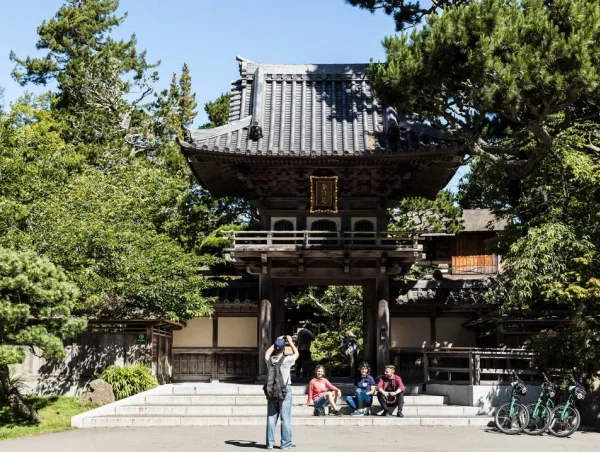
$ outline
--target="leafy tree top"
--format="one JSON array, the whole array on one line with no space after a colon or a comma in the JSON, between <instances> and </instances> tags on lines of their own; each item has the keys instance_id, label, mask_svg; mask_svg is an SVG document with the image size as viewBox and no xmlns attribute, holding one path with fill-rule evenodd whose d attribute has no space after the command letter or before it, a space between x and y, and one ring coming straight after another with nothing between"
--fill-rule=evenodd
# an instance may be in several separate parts
<instances>
[{"instance_id":1,"label":"leafy tree top","mask_svg":"<svg viewBox=\"0 0 600 452\"><path fill-rule=\"evenodd\" d=\"M426 26L409 34L387 37L383 42L387 55L387 62L373 66L371 73L374 89L385 104L396 106L399 110L414 112L465 143L470 154L478 155L511 168L511 178L524 178L532 173L549 152L556 136L578 122L598 116L600 99L600 49L596 44L600 39L600 3L587 0L483 0L466 4L458 3L445 7L443 14L428 16Z\"/></svg>"}]
</instances>

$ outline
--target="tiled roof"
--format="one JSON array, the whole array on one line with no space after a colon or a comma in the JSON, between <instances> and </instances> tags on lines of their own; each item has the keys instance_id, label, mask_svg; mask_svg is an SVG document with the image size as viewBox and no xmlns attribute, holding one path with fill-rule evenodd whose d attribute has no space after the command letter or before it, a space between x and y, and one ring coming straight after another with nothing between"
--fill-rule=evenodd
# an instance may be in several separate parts
<instances>
[{"instance_id":1,"label":"tiled roof","mask_svg":"<svg viewBox=\"0 0 600 452\"><path fill-rule=\"evenodd\" d=\"M257 63L238 57L241 79L232 83L231 94L230 123L213 129L187 131L185 141L179 141L184 149L255 155L318 156L343 156L430 151L445 148L457 148L457 144L438 130L428 127L413 117L399 116L393 109L382 106L374 97L366 73L369 65L361 64L339 65L282 65Z\"/></svg>"}]
</instances>

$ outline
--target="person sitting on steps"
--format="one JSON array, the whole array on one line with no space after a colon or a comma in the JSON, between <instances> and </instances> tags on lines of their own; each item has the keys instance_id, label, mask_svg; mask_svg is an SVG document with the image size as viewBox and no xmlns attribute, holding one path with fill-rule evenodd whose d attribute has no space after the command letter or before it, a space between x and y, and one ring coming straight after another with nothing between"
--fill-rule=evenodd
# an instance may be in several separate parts
<instances>
[{"instance_id":1,"label":"person sitting on steps","mask_svg":"<svg viewBox=\"0 0 600 452\"><path fill-rule=\"evenodd\" d=\"M355 388L356 386L355 396L347 396L346 399L347 404L354 409L351 416L363 416L368 413L368 409L372 404L374 395L377 393L377 389L375 381L370 374L370 365L366 362L361 363L359 368L360 376L355 379Z\"/></svg>"},{"instance_id":2,"label":"person sitting on steps","mask_svg":"<svg viewBox=\"0 0 600 452\"><path fill-rule=\"evenodd\" d=\"M342 416L336 405L338 399L342 394L340 390L329 382L325 377L325 370L323 365L317 365L314 370L315 378L312 379L309 384L309 390L306 404L308 407L312 401L315 407L315 415L324 415L324 409L322 412L318 409L329 405L329 415Z\"/></svg>"},{"instance_id":3,"label":"person sitting on steps","mask_svg":"<svg viewBox=\"0 0 600 452\"><path fill-rule=\"evenodd\" d=\"M395 375L395 366L390 364L385 366L385 374L379 381L377 387L377 397L379 402L383 409L382 416L393 415L394 406L398 406L397 417L404 417L402 412L404 401L404 395L405 387L401 378L397 375Z\"/></svg>"}]
</instances>

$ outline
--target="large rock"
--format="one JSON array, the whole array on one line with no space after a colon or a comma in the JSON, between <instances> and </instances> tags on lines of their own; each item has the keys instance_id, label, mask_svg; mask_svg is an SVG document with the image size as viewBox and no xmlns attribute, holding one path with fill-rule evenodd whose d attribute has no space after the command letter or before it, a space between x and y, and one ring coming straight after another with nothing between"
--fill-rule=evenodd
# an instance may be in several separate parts
<instances>
[{"instance_id":1,"label":"large rock","mask_svg":"<svg viewBox=\"0 0 600 452\"><path fill-rule=\"evenodd\" d=\"M87 402L99 405L103 405L111 403L115 401L114 392L112 386L108 383L101 379L97 379L90 382L89 387L89 392L83 395L81 399L83 402Z\"/></svg>"}]
</instances>

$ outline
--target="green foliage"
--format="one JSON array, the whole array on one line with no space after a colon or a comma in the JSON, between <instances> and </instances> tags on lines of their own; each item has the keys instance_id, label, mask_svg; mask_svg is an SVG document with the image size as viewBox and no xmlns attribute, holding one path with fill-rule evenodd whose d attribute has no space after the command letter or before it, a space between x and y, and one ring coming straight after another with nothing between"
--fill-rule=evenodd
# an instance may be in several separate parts
<instances>
[{"instance_id":1,"label":"green foliage","mask_svg":"<svg viewBox=\"0 0 600 452\"><path fill-rule=\"evenodd\" d=\"M230 98L230 93L224 93L215 100L216 101L206 103L204 109L208 116L209 122L201 126L201 129L218 127L227 124L229 118Z\"/></svg>"},{"instance_id":2,"label":"green foliage","mask_svg":"<svg viewBox=\"0 0 600 452\"><path fill-rule=\"evenodd\" d=\"M345 0L349 4L367 10L373 13L381 11L390 16L392 16L396 24L396 31L403 30L420 24L423 19L432 14L435 14L447 7L454 5L465 5L470 3L474 0L435 0L430 2L426 2L422 5L420 1L408 0Z\"/></svg>"},{"instance_id":3,"label":"green foliage","mask_svg":"<svg viewBox=\"0 0 600 452\"><path fill-rule=\"evenodd\" d=\"M598 331L598 323L581 315L575 315L569 322L558 330L547 330L532 338L527 348L536 354L536 364L538 368L547 370L554 369L561 369L564 373L573 372L577 375L581 375L586 371L587 363L597 362L597 358L600 354L600 335Z\"/></svg>"},{"instance_id":4,"label":"green foliage","mask_svg":"<svg viewBox=\"0 0 600 452\"><path fill-rule=\"evenodd\" d=\"M159 385L157 381L152 375L149 368L142 364L119 366L113 365L106 368L99 377L111 385L113 389L116 400L120 400L151 389Z\"/></svg>"},{"instance_id":5,"label":"green foliage","mask_svg":"<svg viewBox=\"0 0 600 452\"><path fill-rule=\"evenodd\" d=\"M362 286L337 286L321 287L309 286L298 291L293 297L300 309L311 315L304 320L310 320L313 331L323 331L311 344L312 359L326 366L327 372L334 375L347 372L348 362L340 350L344 333L349 330L356 334L358 343L362 348L363 317Z\"/></svg>"},{"instance_id":6,"label":"green foliage","mask_svg":"<svg viewBox=\"0 0 600 452\"><path fill-rule=\"evenodd\" d=\"M78 295L77 287L70 281L62 270L50 262L47 258L39 256L32 252L19 252L0 247L0 367L22 362L25 356L23 349L18 346L37 347L41 355L48 358L62 358L65 354L62 341L86 329L86 320L72 317L71 313Z\"/></svg>"},{"instance_id":7,"label":"green foliage","mask_svg":"<svg viewBox=\"0 0 600 452\"><path fill-rule=\"evenodd\" d=\"M8 406L3 406L0 402L0 440L57 432L71 429L71 418L74 416L95 408L93 404L84 403L74 397L52 396L41 396L37 397L28 397L25 399L26 403L31 404L34 409L38 410L43 420L39 423L32 423L16 415Z\"/></svg>"},{"instance_id":8,"label":"green foliage","mask_svg":"<svg viewBox=\"0 0 600 452\"><path fill-rule=\"evenodd\" d=\"M535 171L553 148L554 140L560 133L598 113L600 73L600 49L595 44L600 37L600 3L587 0L484 0L462 5L445 7L443 15L429 15L426 26L411 33L388 37L383 41L388 61L372 66L371 75L374 89L384 104L396 106L400 110L414 112L465 144L469 154L482 156L507 171L511 179L522 179Z\"/></svg>"},{"instance_id":9,"label":"green foliage","mask_svg":"<svg viewBox=\"0 0 600 452\"><path fill-rule=\"evenodd\" d=\"M153 91L151 85L158 75L147 71L157 66L147 62L145 52L137 53L135 35L128 40L114 40L111 35L112 29L122 23L125 17L116 17L115 12L119 5L118 0L67 0L52 19L43 23L38 29L37 49L48 51L43 57L19 59L12 51L10 57L16 64L12 74L15 79L23 85L30 83L45 85L48 81L56 79L59 89L55 105L56 113L70 126L63 130L64 136L72 140L101 144L112 142L115 146L122 137L122 131L132 128L143 128L144 117L134 108ZM133 96L135 91L139 96L130 103L124 97L128 95Z\"/></svg>"},{"instance_id":10,"label":"green foliage","mask_svg":"<svg viewBox=\"0 0 600 452\"><path fill-rule=\"evenodd\" d=\"M431 200L423 198L416 198L412 197L403 199L398 205L390 210L391 220L389 229L393 230L409 232L441 232L454 233L459 232L462 228L462 219L461 221L462 210L457 204L457 197L448 191L440 191L435 200Z\"/></svg>"}]
</instances>

